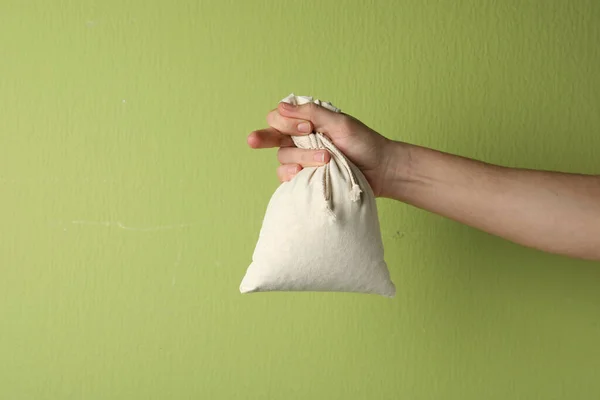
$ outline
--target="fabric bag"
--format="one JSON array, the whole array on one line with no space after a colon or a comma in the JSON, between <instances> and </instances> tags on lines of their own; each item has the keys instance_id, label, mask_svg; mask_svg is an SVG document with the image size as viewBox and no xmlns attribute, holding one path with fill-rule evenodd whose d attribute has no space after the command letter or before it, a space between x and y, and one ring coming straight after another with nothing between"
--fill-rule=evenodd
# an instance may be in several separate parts
<instances>
[{"instance_id":1,"label":"fabric bag","mask_svg":"<svg viewBox=\"0 0 600 400\"><path fill-rule=\"evenodd\" d=\"M383 254L383 247L374 194L362 172L344 156L324 134L318 132L304 136L293 136L294 145L303 149L327 149L331 154L331 161L324 166L303 168L291 181L282 183L273 195L268 205L252 261L240 286L241 293L268 291L325 291L370 293L391 297L395 296L395 287L391 280ZM291 95L281 101L299 105L313 101L312 97ZM337 112L341 111L329 103L313 100L316 104Z\"/></svg>"}]
</instances>

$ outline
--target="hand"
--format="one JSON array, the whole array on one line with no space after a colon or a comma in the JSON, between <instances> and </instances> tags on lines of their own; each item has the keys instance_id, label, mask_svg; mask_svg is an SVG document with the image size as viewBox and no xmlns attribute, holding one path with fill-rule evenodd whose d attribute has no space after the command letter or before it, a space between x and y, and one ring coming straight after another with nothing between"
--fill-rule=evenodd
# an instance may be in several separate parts
<instances>
[{"instance_id":1,"label":"hand","mask_svg":"<svg viewBox=\"0 0 600 400\"><path fill-rule=\"evenodd\" d=\"M341 113L337 113L312 103L296 106L285 103L280 103L277 108L269 113L267 117L269 128L255 131L248 136L248 144L253 148L265 148L280 147L278 154L278 159L281 164L277 170L277 175L282 182L291 180L302 168L323 165L330 161L331 155L325 150L303 150L295 147L290 135L306 135L314 131L320 132L328 136L337 148L363 172L376 196L381 196L385 185L385 181L391 157L388 150L391 145L390 141L351 116Z\"/></svg>"}]
</instances>

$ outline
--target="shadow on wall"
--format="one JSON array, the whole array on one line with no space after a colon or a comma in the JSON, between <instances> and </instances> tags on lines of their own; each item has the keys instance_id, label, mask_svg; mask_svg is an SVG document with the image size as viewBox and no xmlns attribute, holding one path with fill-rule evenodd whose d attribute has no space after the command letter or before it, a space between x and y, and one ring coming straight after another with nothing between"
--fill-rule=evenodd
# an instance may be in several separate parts
<instances>
[{"instance_id":1,"label":"shadow on wall","mask_svg":"<svg viewBox=\"0 0 600 400\"><path fill-rule=\"evenodd\" d=\"M398 230L386 231L386 248L399 254L390 265L393 274L397 276L398 294L406 292L412 301L428 305L431 318L450 323L444 329L463 332L468 337L477 333L491 335L493 330L517 326L521 329L547 329L560 331L566 321L584 325L595 324L600 329L600 324L589 318L600 309L600 262L578 260L545 253L524 247L449 220L423 212L412 225L422 227L412 232Z\"/></svg>"}]
</instances>

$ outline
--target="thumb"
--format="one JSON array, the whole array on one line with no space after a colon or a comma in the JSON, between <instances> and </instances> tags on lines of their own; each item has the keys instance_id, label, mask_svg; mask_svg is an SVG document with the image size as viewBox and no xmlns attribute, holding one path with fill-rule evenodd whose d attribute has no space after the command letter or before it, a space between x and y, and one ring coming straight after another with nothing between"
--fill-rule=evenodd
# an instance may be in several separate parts
<instances>
[{"instance_id":1,"label":"thumb","mask_svg":"<svg viewBox=\"0 0 600 400\"><path fill-rule=\"evenodd\" d=\"M293 105L282 101L278 106L279 114L284 117L304 120L308 120L313 124L315 131L326 133L331 133L337 131L336 127L343 122L344 114L335 112L311 102L303 105Z\"/></svg>"}]
</instances>

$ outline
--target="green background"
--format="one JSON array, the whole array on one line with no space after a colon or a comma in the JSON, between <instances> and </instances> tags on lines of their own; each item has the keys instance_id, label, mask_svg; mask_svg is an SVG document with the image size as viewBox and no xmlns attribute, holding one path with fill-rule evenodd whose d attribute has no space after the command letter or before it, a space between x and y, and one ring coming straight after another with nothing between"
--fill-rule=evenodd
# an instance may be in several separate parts
<instances>
[{"instance_id":1,"label":"green background","mask_svg":"<svg viewBox=\"0 0 600 400\"><path fill-rule=\"evenodd\" d=\"M239 294L238 285L251 258L267 202L277 185L275 152L248 150L244 139L251 130L265 126L265 114L290 92L320 97L363 120L386 136L504 165L600 174L600 2L591 1L364 1L0 0L0 399L600 399L600 265L532 251L388 199L379 202L386 257L399 292L394 300L358 294L297 293Z\"/></svg>"}]
</instances>

